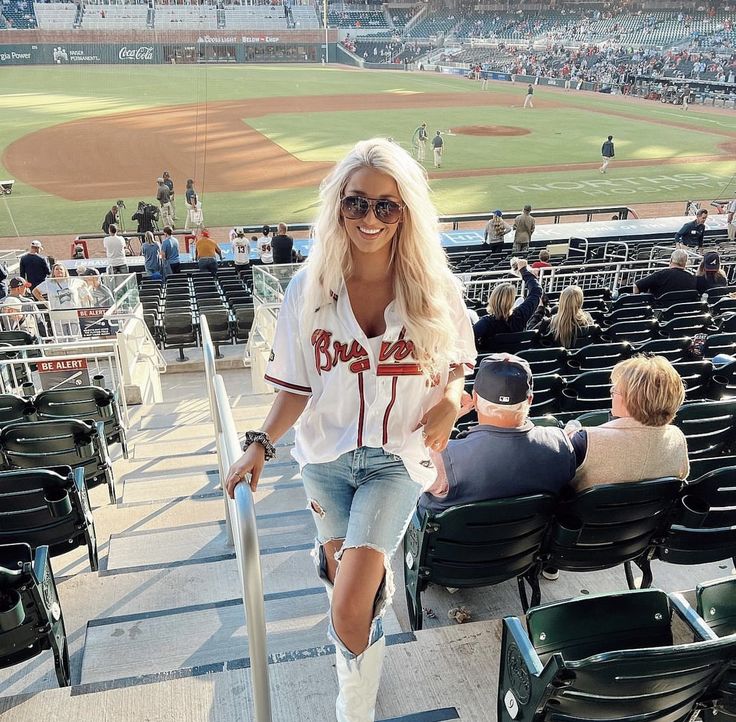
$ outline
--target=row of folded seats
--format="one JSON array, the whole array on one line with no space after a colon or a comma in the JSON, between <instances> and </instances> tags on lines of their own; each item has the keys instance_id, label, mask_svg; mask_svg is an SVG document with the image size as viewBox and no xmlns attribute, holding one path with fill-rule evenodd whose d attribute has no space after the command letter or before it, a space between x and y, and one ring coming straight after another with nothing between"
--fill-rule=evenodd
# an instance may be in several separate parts
<instances>
[{"instance_id":1,"label":"row of folded seats","mask_svg":"<svg viewBox=\"0 0 736 722\"><path fill-rule=\"evenodd\" d=\"M145 321L153 337L162 348L179 348L179 361L186 361L183 348L201 346L200 321L201 315L206 315L217 357L221 357L219 348L221 344L243 343L248 340L254 314L253 300L250 289L234 269L221 269L216 279L209 273L196 272L171 276L166 282L143 280L139 290Z\"/></svg>"},{"instance_id":2,"label":"row of folded seats","mask_svg":"<svg viewBox=\"0 0 736 722\"><path fill-rule=\"evenodd\" d=\"M110 390L90 386L46 391L27 398L0 394L0 669L23 662L47 650L53 651L57 680L60 686L70 685L69 655L64 620L49 558L86 546L91 570L98 570L98 551L94 520L88 489L98 485L106 485L111 503L116 501L115 483L108 445L119 443L124 457L128 456L127 438L115 395Z\"/></svg>"}]
</instances>

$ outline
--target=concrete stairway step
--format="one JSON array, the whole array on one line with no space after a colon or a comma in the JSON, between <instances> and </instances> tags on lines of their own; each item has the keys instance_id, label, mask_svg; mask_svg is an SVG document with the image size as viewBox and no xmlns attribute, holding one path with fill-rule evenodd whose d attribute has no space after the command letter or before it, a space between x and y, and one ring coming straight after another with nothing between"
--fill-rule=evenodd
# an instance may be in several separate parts
<instances>
[{"instance_id":1,"label":"concrete stairway step","mask_svg":"<svg viewBox=\"0 0 736 722\"><path fill-rule=\"evenodd\" d=\"M205 560L211 561L232 556L233 549L225 546L225 526L223 521L210 521L165 528L140 530L110 536L106 569L100 573L133 571L148 567L168 567L172 565L195 564ZM258 516L258 534L262 555L283 551L307 548L313 544L314 527L310 512L306 509L287 513L277 513Z\"/></svg>"},{"instance_id":2,"label":"concrete stairway step","mask_svg":"<svg viewBox=\"0 0 736 722\"><path fill-rule=\"evenodd\" d=\"M247 634L242 600L236 597L212 603L91 620L88 624L81 673L81 684L134 677L248 658ZM294 655L296 650L322 650L327 644L328 602L324 587L320 587L266 595L265 604L268 651L273 657L288 658ZM383 623L387 634L400 634L395 615L388 613Z\"/></svg>"},{"instance_id":3,"label":"concrete stairway step","mask_svg":"<svg viewBox=\"0 0 736 722\"><path fill-rule=\"evenodd\" d=\"M80 572L73 576L56 579L69 642L73 684L79 682L87 624L89 620L156 611L190 605L204 605L236 598L242 593L235 559L160 569L145 569L136 573L100 575L88 572ZM289 593L302 588L319 587L309 549L264 555L261 560L265 595ZM16 667L0 670L0 695L31 693L55 687L56 682L51 655L42 655Z\"/></svg>"},{"instance_id":4,"label":"concrete stairway step","mask_svg":"<svg viewBox=\"0 0 736 722\"><path fill-rule=\"evenodd\" d=\"M192 410L164 411L154 414L133 417L130 428L133 432L146 429L162 429L207 423L211 421L208 404L205 408L196 407ZM236 426L240 427L246 424L258 425L266 417L271 405L271 401L267 404L257 404L232 409L233 417Z\"/></svg>"},{"instance_id":5,"label":"concrete stairway step","mask_svg":"<svg viewBox=\"0 0 736 722\"><path fill-rule=\"evenodd\" d=\"M378 698L376 719L385 722L440 722L457 719L473 722L482 722L495 719L501 624L495 620L420 632L390 640ZM78 686L70 690L53 690L29 697L0 697L0 716L11 709L13 722L36 722L47 717L49 709L54 709L54 722L76 722L80 719L120 720L145 718L151 722L178 720L208 720L212 722L240 722L254 718L249 660L235 659L201 667ZM333 656L328 646L322 646L291 655L274 656L269 669L274 720L279 722L334 721L334 703L337 692Z\"/></svg>"},{"instance_id":6,"label":"concrete stairway step","mask_svg":"<svg viewBox=\"0 0 736 722\"><path fill-rule=\"evenodd\" d=\"M219 483L219 475L209 474L196 476L191 478L163 477L148 479L129 477L124 482L120 504L144 504L179 499L221 496L223 492ZM301 480L284 483L259 485L254 497L257 515L262 514L293 511L306 508L306 501Z\"/></svg>"},{"instance_id":7,"label":"concrete stairway step","mask_svg":"<svg viewBox=\"0 0 736 722\"><path fill-rule=\"evenodd\" d=\"M214 426L211 422L187 425L165 426L158 428L137 429L134 433L134 442L137 448L150 443L175 442L174 443L188 442L192 443L192 449L199 448L200 444L211 441L214 437ZM279 446L294 444L294 433L292 429L278 442Z\"/></svg>"}]
</instances>

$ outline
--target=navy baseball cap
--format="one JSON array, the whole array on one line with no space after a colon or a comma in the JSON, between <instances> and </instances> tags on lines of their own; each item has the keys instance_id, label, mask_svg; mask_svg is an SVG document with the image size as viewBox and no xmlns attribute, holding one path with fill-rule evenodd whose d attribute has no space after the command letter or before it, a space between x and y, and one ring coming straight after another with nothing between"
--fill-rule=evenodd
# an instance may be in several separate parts
<instances>
[{"instance_id":1,"label":"navy baseball cap","mask_svg":"<svg viewBox=\"0 0 736 722\"><path fill-rule=\"evenodd\" d=\"M485 357L479 366L474 383L474 390L479 397L489 402L500 405L513 405L526 401L533 388L533 379L531 370L529 365L525 360L513 355L502 353L494 353Z\"/></svg>"}]
</instances>

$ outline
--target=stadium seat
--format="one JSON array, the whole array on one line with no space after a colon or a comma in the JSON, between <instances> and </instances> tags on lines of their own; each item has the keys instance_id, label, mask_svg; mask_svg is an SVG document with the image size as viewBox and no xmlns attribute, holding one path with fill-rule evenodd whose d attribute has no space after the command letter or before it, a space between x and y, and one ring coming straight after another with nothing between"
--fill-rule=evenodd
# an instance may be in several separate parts
<instances>
[{"instance_id":1,"label":"stadium seat","mask_svg":"<svg viewBox=\"0 0 736 722\"><path fill-rule=\"evenodd\" d=\"M613 722L677 722L692 719L702 706L710 705L722 676L729 668L736 653L736 635L719 639L684 601L658 590L637 590L624 593L585 597L540 606L527 612L525 630L519 618L507 617L503 619L497 714L498 722L526 721L575 722L595 720ZM693 642L675 643L673 618L676 614L676 621L683 624Z\"/></svg>"},{"instance_id":2,"label":"stadium seat","mask_svg":"<svg viewBox=\"0 0 736 722\"><path fill-rule=\"evenodd\" d=\"M690 361L680 362L673 364L674 369L678 372L685 386L686 400L688 401L705 398L710 395L713 375L713 364L708 360L702 360L698 361Z\"/></svg>"},{"instance_id":3,"label":"stadium seat","mask_svg":"<svg viewBox=\"0 0 736 722\"><path fill-rule=\"evenodd\" d=\"M33 403L27 399L11 394L0 395L0 428L10 423L22 421L29 421L34 418L35 410Z\"/></svg>"},{"instance_id":4,"label":"stadium seat","mask_svg":"<svg viewBox=\"0 0 736 722\"><path fill-rule=\"evenodd\" d=\"M652 577L649 562L649 557L654 541L660 538L669 525L670 514L678 500L682 481L674 478L663 478L629 483L600 484L573 494L558 505L552 530L543 551L545 565L568 571L592 571L612 568L624 564L628 588L636 588L630 562L635 562L643 572L642 588L650 586Z\"/></svg>"},{"instance_id":5,"label":"stadium seat","mask_svg":"<svg viewBox=\"0 0 736 722\"><path fill-rule=\"evenodd\" d=\"M178 348L179 355L176 361L183 362L188 360L183 351L184 347L196 347L198 344L198 332L194 325L192 316L190 312L165 312L162 318L162 343L164 348Z\"/></svg>"},{"instance_id":6,"label":"stadium seat","mask_svg":"<svg viewBox=\"0 0 736 722\"><path fill-rule=\"evenodd\" d=\"M664 357L672 363L688 360L690 356L689 350L693 340L689 337L682 337L680 338L654 339L644 342L636 349L636 353L649 353Z\"/></svg>"},{"instance_id":7,"label":"stadium seat","mask_svg":"<svg viewBox=\"0 0 736 722\"><path fill-rule=\"evenodd\" d=\"M712 358L719 354L731 355L736 356L736 333L721 333L709 334L703 347L703 354L705 358Z\"/></svg>"},{"instance_id":8,"label":"stadium seat","mask_svg":"<svg viewBox=\"0 0 736 722\"><path fill-rule=\"evenodd\" d=\"M622 321L613 324L603 331L602 338L603 342L617 342L626 341L633 344L638 344L657 337L658 325L656 321L652 320L640 320L636 321Z\"/></svg>"},{"instance_id":9,"label":"stadium seat","mask_svg":"<svg viewBox=\"0 0 736 722\"><path fill-rule=\"evenodd\" d=\"M55 389L42 392L33 399L38 419L45 420L68 418L104 423L106 444L120 443L124 458L128 459L128 448L126 434L115 395L112 391L94 386L85 386L67 389Z\"/></svg>"},{"instance_id":10,"label":"stadium seat","mask_svg":"<svg viewBox=\"0 0 736 722\"><path fill-rule=\"evenodd\" d=\"M732 445L736 431L736 399L730 400L726 399L719 401L706 401L684 404L678 411L673 421L674 425L681 429L687 440L689 458L716 456Z\"/></svg>"},{"instance_id":11,"label":"stadium seat","mask_svg":"<svg viewBox=\"0 0 736 722\"><path fill-rule=\"evenodd\" d=\"M44 545L49 547L51 556L63 554L82 545L87 546L91 571L98 571L98 555L94 522L84 479L84 471L80 468L73 470L67 466L40 469L25 469L0 472L0 544L25 543L35 549Z\"/></svg>"},{"instance_id":12,"label":"stadium seat","mask_svg":"<svg viewBox=\"0 0 736 722\"><path fill-rule=\"evenodd\" d=\"M235 333L236 342L247 342L249 337L253 322L255 310L253 306L249 304L249 306L238 307L235 311L236 322Z\"/></svg>"},{"instance_id":13,"label":"stadium seat","mask_svg":"<svg viewBox=\"0 0 736 722\"><path fill-rule=\"evenodd\" d=\"M646 293L642 293L640 294L621 294L612 304L612 310L616 310L622 308L632 306L652 306L654 302L654 296Z\"/></svg>"},{"instance_id":14,"label":"stadium seat","mask_svg":"<svg viewBox=\"0 0 736 722\"><path fill-rule=\"evenodd\" d=\"M230 322L229 313L220 306L219 310L211 309L207 309L205 316L207 319L210 335L215 347L215 357L218 359L224 358L220 352L220 345L224 343L230 343L232 339L232 331Z\"/></svg>"},{"instance_id":15,"label":"stadium seat","mask_svg":"<svg viewBox=\"0 0 736 722\"><path fill-rule=\"evenodd\" d=\"M736 312L736 298L724 297L719 297L710 307L710 311L714 317L719 317L726 313L731 313ZM710 296L709 301L710 303Z\"/></svg>"},{"instance_id":16,"label":"stadium seat","mask_svg":"<svg viewBox=\"0 0 736 722\"><path fill-rule=\"evenodd\" d=\"M481 349L483 353L500 352L515 354L522 350L533 348L539 346L539 332L535 330L528 330L512 333L506 333L496 334L490 341L487 347Z\"/></svg>"},{"instance_id":17,"label":"stadium seat","mask_svg":"<svg viewBox=\"0 0 736 722\"><path fill-rule=\"evenodd\" d=\"M623 321L627 321L646 320L653 319L653 311L651 307L647 305L626 305L612 311L601 319L601 325L605 328L609 327L614 324Z\"/></svg>"},{"instance_id":18,"label":"stadium seat","mask_svg":"<svg viewBox=\"0 0 736 722\"><path fill-rule=\"evenodd\" d=\"M67 641L63 617L47 547L39 546L33 555L28 544L11 544L0 547L0 668L7 668L34 658L43 651L49 650L53 652L56 675L59 686L70 686L70 670Z\"/></svg>"},{"instance_id":19,"label":"stadium seat","mask_svg":"<svg viewBox=\"0 0 736 722\"><path fill-rule=\"evenodd\" d=\"M697 291L693 289L694 290L680 291L673 291L665 293L655 299L652 304L654 308L664 309L674 304L679 303L699 301L699 295Z\"/></svg>"},{"instance_id":20,"label":"stadium seat","mask_svg":"<svg viewBox=\"0 0 736 722\"><path fill-rule=\"evenodd\" d=\"M9 424L0 430L0 452L5 470L20 468L25 469L64 465L84 469L85 481L88 488L103 483L107 485L111 504L116 502L114 475L105 440L104 426L102 422L94 423L71 419Z\"/></svg>"},{"instance_id":21,"label":"stadium seat","mask_svg":"<svg viewBox=\"0 0 736 722\"><path fill-rule=\"evenodd\" d=\"M709 313L709 308L708 304L702 301L692 301L688 302L676 303L661 310L658 321L663 324L675 318L700 315Z\"/></svg>"},{"instance_id":22,"label":"stadium seat","mask_svg":"<svg viewBox=\"0 0 736 722\"><path fill-rule=\"evenodd\" d=\"M718 328L719 333L736 333L736 313L727 313L719 319ZM0 342L2 342L1 338Z\"/></svg>"},{"instance_id":23,"label":"stadium seat","mask_svg":"<svg viewBox=\"0 0 736 722\"><path fill-rule=\"evenodd\" d=\"M551 413L553 414L560 410L560 406L564 384L561 376L554 374L549 375L535 376L533 382L533 398L530 411L530 416L539 416Z\"/></svg>"},{"instance_id":24,"label":"stadium seat","mask_svg":"<svg viewBox=\"0 0 736 722\"><path fill-rule=\"evenodd\" d=\"M423 620L421 594L430 582L447 587L470 588L490 586L511 579L517 579L524 609L529 607L523 580L528 571L540 563L539 552L555 506L555 498L547 493L520 497L485 501L453 507L437 514L428 513L422 518L415 514L404 537L404 568L406 597L412 631L421 629ZM532 606L539 602L539 586L532 590Z\"/></svg>"},{"instance_id":25,"label":"stadium seat","mask_svg":"<svg viewBox=\"0 0 736 722\"><path fill-rule=\"evenodd\" d=\"M587 345L570 355L568 359L568 366L574 373L611 368L620 361L630 358L634 351L633 347L627 342L619 342L617 343L604 343Z\"/></svg>"},{"instance_id":26,"label":"stadium seat","mask_svg":"<svg viewBox=\"0 0 736 722\"><path fill-rule=\"evenodd\" d=\"M610 408L611 404L610 391L611 385L610 370L598 370L584 372L575 377L567 379L562 392L561 411L590 411Z\"/></svg>"},{"instance_id":27,"label":"stadium seat","mask_svg":"<svg viewBox=\"0 0 736 722\"><path fill-rule=\"evenodd\" d=\"M693 336L698 333L707 333L713 326L713 320L710 314L697 314L699 315L682 316L674 318L664 323L660 323L659 330L662 337L672 337Z\"/></svg>"},{"instance_id":28,"label":"stadium seat","mask_svg":"<svg viewBox=\"0 0 736 722\"><path fill-rule=\"evenodd\" d=\"M724 466L707 472L699 478L689 482L683 490L668 530L655 545L654 558L670 563L684 565L705 564L736 558L736 466Z\"/></svg>"},{"instance_id":29,"label":"stadium seat","mask_svg":"<svg viewBox=\"0 0 736 722\"><path fill-rule=\"evenodd\" d=\"M566 367L567 351L564 347L547 347L549 348L529 349L520 351L517 355L521 358L525 359L529 364L534 378L541 375L558 374L563 373ZM476 368L481 363L480 356L476 363Z\"/></svg>"}]
</instances>

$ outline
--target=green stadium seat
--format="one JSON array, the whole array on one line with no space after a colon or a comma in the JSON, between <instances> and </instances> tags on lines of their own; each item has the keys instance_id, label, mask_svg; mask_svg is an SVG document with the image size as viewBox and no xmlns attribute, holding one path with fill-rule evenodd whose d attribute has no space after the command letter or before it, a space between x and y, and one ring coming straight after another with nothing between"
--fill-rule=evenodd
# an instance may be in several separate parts
<instances>
[{"instance_id":1,"label":"green stadium seat","mask_svg":"<svg viewBox=\"0 0 736 722\"><path fill-rule=\"evenodd\" d=\"M726 400L717 401L703 401L685 404L679 409L673 421L674 425L681 429L687 440L688 450L688 456L692 459L702 457L714 456L729 448L733 441L736 430L736 399Z\"/></svg>"},{"instance_id":2,"label":"green stadium seat","mask_svg":"<svg viewBox=\"0 0 736 722\"><path fill-rule=\"evenodd\" d=\"M103 483L107 485L111 504L116 502L114 476L105 438L103 422L94 423L71 419L59 420L9 424L0 430L0 452L5 470L21 468L41 468L64 465L84 469L85 481L88 488Z\"/></svg>"},{"instance_id":3,"label":"green stadium seat","mask_svg":"<svg viewBox=\"0 0 736 722\"><path fill-rule=\"evenodd\" d=\"M44 469L25 469L0 472L0 544L24 543L35 549L41 546L48 546L51 556L61 555L82 545L87 545L91 571L98 571L98 557L95 527L85 483L83 470L63 466Z\"/></svg>"},{"instance_id":4,"label":"green stadium seat","mask_svg":"<svg viewBox=\"0 0 736 722\"><path fill-rule=\"evenodd\" d=\"M109 390L94 386L84 386L75 388L50 390L42 392L35 397L33 402L39 420L76 419L103 423L107 445L120 442L124 458L128 459L128 449L126 433L115 394Z\"/></svg>"},{"instance_id":5,"label":"green stadium seat","mask_svg":"<svg viewBox=\"0 0 736 722\"><path fill-rule=\"evenodd\" d=\"M547 493L527 496L486 501L454 507L437 514L428 513L422 518L416 512L404 536L404 564L405 588L411 626L414 631L422 628L421 593L429 583L461 588L473 588L490 586L516 577L524 609L529 606L524 583L525 576L540 564L540 549L555 506L555 498ZM532 605L539 602L538 571L529 576L532 592Z\"/></svg>"},{"instance_id":6,"label":"green stadium seat","mask_svg":"<svg viewBox=\"0 0 736 722\"><path fill-rule=\"evenodd\" d=\"M736 635L719 639L687 604L658 590L638 590L624 593L580 598L541 606L528 612L525 630L518 618L506 617L503 622L497 715L499 722L525 721L532 722L682 722L693 719L703 708L711 706L722 676L729 668L736 653ZM676 614L696 641L675 644L672 618Z\"/></svg>"},{"instance_id":7,"label":"green stadium seat","mask_svg":"<svg viewBox=\"0 0 736 722\"><path fill-rule=\"evenodd\" d=\"M0 668L7 668L34 658L45 650L53 651L58 686L70 686L70 669L66 634L63 616L52 570L49 561L48 546L39 546L33 555L28 544L0 545Z\"/></svg>"}]
</instances>

